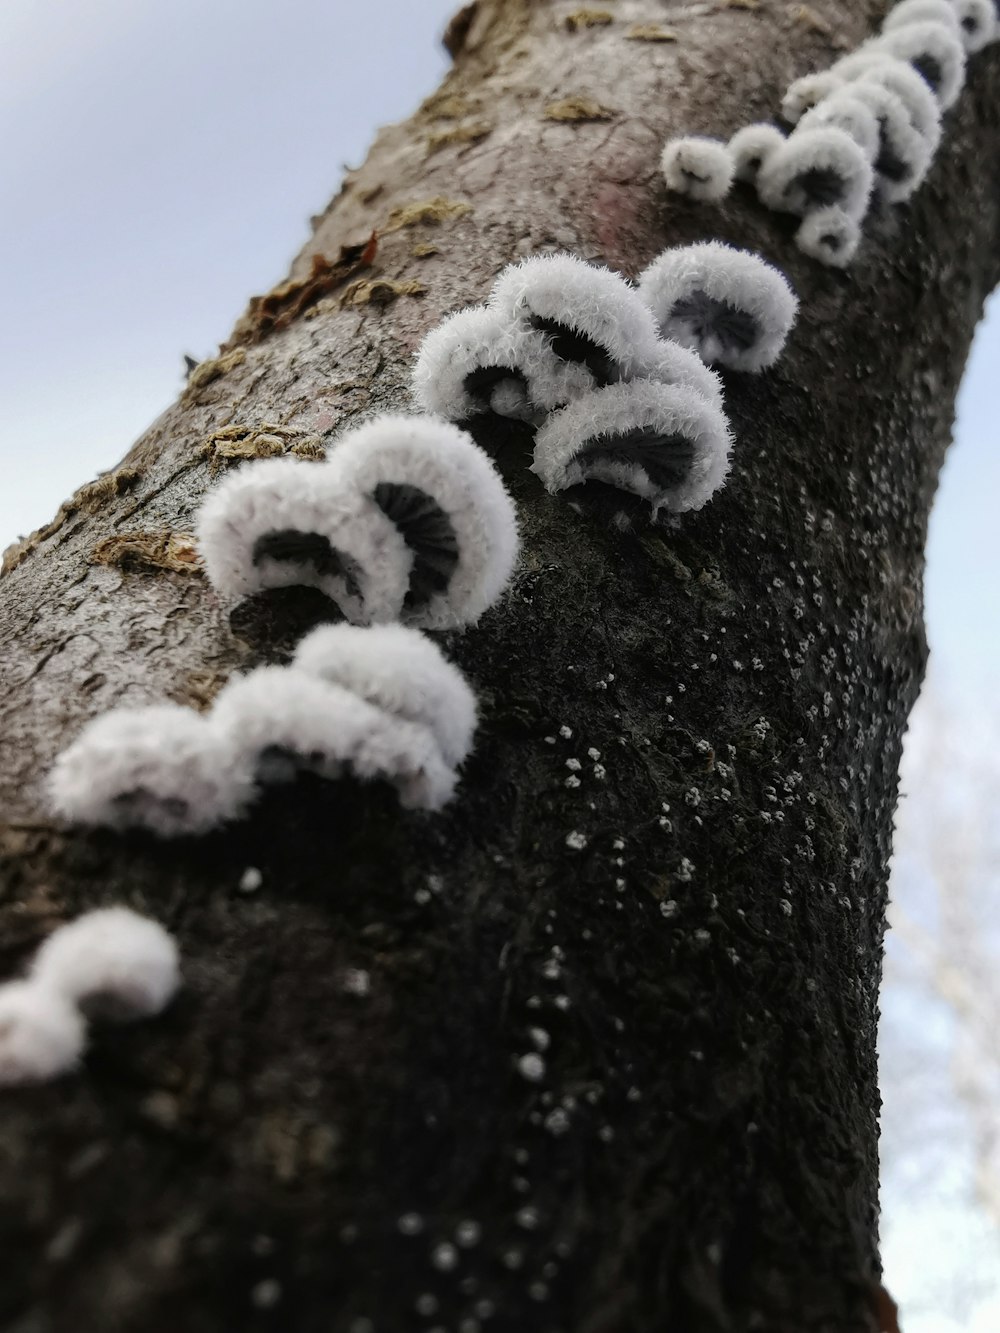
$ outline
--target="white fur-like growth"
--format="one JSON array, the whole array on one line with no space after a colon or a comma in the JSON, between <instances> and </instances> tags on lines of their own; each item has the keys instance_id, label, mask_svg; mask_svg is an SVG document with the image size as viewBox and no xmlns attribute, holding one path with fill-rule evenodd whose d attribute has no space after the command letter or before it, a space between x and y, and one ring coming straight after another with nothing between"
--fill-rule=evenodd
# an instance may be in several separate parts
<instances>
[{"instance_id":1,"label":"white fur-like growth","mask_svg":"<svg viewBox=\"0 0 1000 1333\"><path fill-rule=\"evenodd\" d=\"M786 135L771 123L753 123L738 130L729 140L729 151L733 161L735 180L754 184L762 166L772 153L784 143Z\"/></svg>"},{"instance_id":2,"label":"white fur-like growth","mask_svg":"<svg viewBox=\"0 0 1000 1333\"><path fill-rule=\"evenodd\" d=\"M603 387L552 414L537 433L532 469L551 493L591 480L604 482L648 499L655 510L680 512L701 508L725 480L732 441L725 416L696 391L685 386L670 386L647 379ZM639 461L631 462L626 455L620 460L583 457L589 446L609 444L637 427L669 437L680 436L693 445L694 457L682 481L665 488L652 479Z\"/></svg>"},{"instance_id":3,"label":"white fur-like growth","mask_svg":"<svg viewBox=\"0 0 1000 1333\"><path fill-rule=\"evenodd\" d=\"M121 906L89 912L56 930L40 947L30 971L33 982L58 994L92 1018L105 1017L120 1020L139 1019L160 1013L174 995L180 983L179 955L175 940L159 923Z\"/></svg>"},{"instance_id":4,"label":"white fur-like growth","mask_svg":"<svg viewBox=\"0 0 1000 1333\"><path fill-rule=\"evenodd\" d=\"M986 46L1000 37L1000 21L991 0L953 0L959 23L959 37L967 54L975 54Z\"/></svg>"},{"instance_id":5,"label":"white fur-like growth","mask_svg":"<svg viewBox=\"0 0 1000 1333\"><path fill-rule=\"evenodd\" d=\"M708 364L722 364L736 370L758 372L772 365L780 354L795 319L798 302L785 276L759 256L715 241L665 250L639 275L639 292L651 309L664 337L692 349ZM753 340L748 346L735 345L725 332L726 306L752 322Z\"/></svg>"},{"instance_id":6,"label":"white fur-like growth","mask_svg":"<svg viewBox=\"0 0 1000 1333\"><path fill-rule=\"evenodd\" d=\"M71 1070L79 1063L85 1045L85 1024L77 1009L59 993L34 981L12 981L0 986L0 1086L13 1086L46 1081Z\"/></svg>"},{"instance_id":7,"label":"white fur-like growth","mask_svg":"<svg viewBox=\"0 0 1000 1333\"><path fill-rule=\"evenodd\" d=\"M293 667L348 690L373 705L397 717L426 726L435 737L447 764L458 767L471 751L477 711L475 697L461 672L446 659L436 644L418 631L397 625L366 628L339 624L318 627L301 641L294 654Z\"/></svg>"},{"instance_id":8,"label":"white fur-like growth","mask_svg":"<svg viewBox=\"0 0 1000 1333\"><path fill-rule=\"evenodd\" d=\"M793 81L789 86L782 100L781 111L783 118L790 124L795 125L805 112L831 93L844 82L842 74L835 68L809 73Z\"/></svg>"},{"instance_id":9,"label":"white fur-like growth","mask_svg":"<svg viewBox=\"0 0 1000 1333\"><path fill-rule=\"evenodd\" d=\"M793 132L784 145L773 154L762 169L758 178L758 196L768 208L802 216L816 208L835 204L860 221L867 209L874 179L871 163L860 148L844 131L830 126ZM809 185L817 174L835 181L837 198L815 198Z\"/></svg>"},{"instance_id":10,"label":"white fur-like growth","mask_svg":"<svg viewBox=\"0 0 1000 1333\"><path fill-rule=\"evenodd\" d=\"M658 342L658 357L648 368L648 373L641 377L657 380L665 384L684 385L698 392L719 411L724 411L722 382L718 374L704 363L696 351L668 338L660 338Z\"/></svg>"},{"instance_id":11,"label":"white fur-like growth","mask_svg":"<svg viewBox=\"0 0 1000 1333\"><path fill-rule=\"evenodd\" d=\"M835 267L846 267L856 254L861 238L859 221L837 206L813 210L803 220L796 235L796 243L802 252L827 265Z\"/></svg>"},{"instance_id":12,"label":"white fur-like growth","mask_svg":"<svg viewBox=\"0 0 1000 1333\"><path fill-rule=\"evenodd\" d=\"M630 284L619 274L607 268L588 263L571 254L533 256L505 268L497 279L489 299L490 306L500 317L523 329L531 327L532 318L554 322L583 336L603 349L613 364L614 378L626 379L640 372L654 352L657 332L648 312ZM546 409L562 404L594 384L593 375L570 384L559 384L547 395L535 388L534 382L543 368L522 364L535 404ZM578 363L576 371L587 369Z\"/></svg>"},{"instance_id":13,"label":"white fur-like growth","mask_svg":"<svg viewBox=\"0 0 1000 1333\"><path fill-rule=\"evenodd\" d=\"M325 467L335 471L366 497L372 497L378 484L411 486L431 499L447 517L457 540L458 560L445 588L415 606L399 608L398 616L409 623L428 628L453 628L473 624L500 596L511 577L519 546L514 505L490 459L465 432L447 422L425 417L382 416L343 436Z\"/></svg>"},{"instance_id":14,"label":"white fur-like growth","mask_svg":"<svg viewBox=\"0 0 1000 1333\"><path fill-rule=\"evenodd\" d=\"M890 202L901 202L909 198L921 185L932 163L938 136L925 136L914 127L904 103L898 95L883 84L862 79L850 85L854 95L868 106L877 121L879 132L879 148L873 163L880 193Z\"/></svg>"},{"instance_id":15,"label":"white fur-like growth","mask_svg":"<svg viewBox=\"0 0 1000 1333\"><path fill-rule=\"evenodd\" d=\"M554 355L546 337L493 308L480 305L464 309L445 319L424 337L413 372L413 393L421 409L459 423L490 410L500 415L531 421L535 419L534 405L546 408L562 403L591 386L592 378L583 367L567 363ZM511 370L510 379L501 379L486 397L471 395L466 385L467 377L482 369Z\"/></svg>"},{"instance_id":16,"label":"white fur-like growth","mask_svg":"<svg viewBox=\"0 0 1000 1333\"><path fill-rule=\"evenodd\" d=\"M890 55L865 48L839 61L836 67L851 84L875 82L897 95L903 103L915 129L936 147L941 135L941 108L927 84L909 64Z\"/></svg>"},{"instance_id":17,"label":"white fur-like growth","mask_svg":"<svg viewBox=\"0 0 1000 1333\"><path fill-rule=\"evenodd\" d=\"M295 585L315 586L336 602L349 620L362 623L393 620L398 614L409 583L413 557L395 526L330 462L319 464L292 459L269 459L240 468L209 493L199 513L196 528L199 547L210 583L226 598L244 598L264 589ZM326 539L348 573L321 570L311 562L254 555L257 542L273 533L315 534Z\"/></svg>"},{"instance_id":18,"label":"white fur-like growth","mask_svg":"<svg viewBox=\"0 0 1000 1333\"><path fill-rule=\"evenodd\" d=\"M260 784L291 780L302 769L332 781L348 774L361 781L383 779L395 786L404 807L437 810L451 797L456 780L429 728L383 711L348 690L304 671L275 666L261 668L229 682L217 696L212 713L213 724L233 740L239 769L254 774Z\"/></svg>"},{"instance_id":19,"label":"white fur-like growth","mask_svg":"<svg viewBox=\"0 0 1000 1333\"><path fill-rule=\"evenodd\" d=\"M889 54L910 64L927 82L942 109L946 110L953 106L961 92L965 77L965 50L955 30L939 22L923 21L908 24L889 30L865 45L865 49ZM929 62L936 67L933 77L928 71Z\"/></svg>"},{"instance_id":20,"label":"white fur-like growth","mask_svg":"<svg viewBox=\"0 0 1000 1333\"><path fill-rule=\"evenodd\" d=\"M932 21L941 23L957 32L959 24L957 5L950 0L901 0L888 11L881 25L883 33L914 22Z\"/></svg>"},{"instance_id":21,"label":"white fur-like growth","mask_svg":"<svg viewBox=\"0 0 1000 1333\"><path fill-rule=\"evenodd\" d=\"M234 771L226 743L201 715L179 705L164 705L112 710L92 720L56 761L48 777L48 792L53 811L73 823L119 829L142 827L164 837L198 834L241 814L251 789Z\"/></svg>"},{"instance_id":22,"label":"white fur-like growth","mask_svg":"<svg viewBox=\"0 0 1000 1333\"><path fill-rule=\"evenodd\" d=\"M803 133L810 129L826 126L833 126L846 132L871 161L878 153L880 136L878 120L870 107L857 97L854 88L849 84L834 91L803 114L798 123L797 133Z\"/></svg>"},{"instance_id":23,"label":"white fur-like growth","mask_svg":"<svg viewBox=\"0 0 1000 1333\"><path fill-rule=\"evenodd\" d=\"M726 197L734 181L735 163L726 143L708 136L684 136L667 141L661 156L661 167L668 189L674 192L688 195L698 201L717 202Z\"/></svg>"}]
</instances>

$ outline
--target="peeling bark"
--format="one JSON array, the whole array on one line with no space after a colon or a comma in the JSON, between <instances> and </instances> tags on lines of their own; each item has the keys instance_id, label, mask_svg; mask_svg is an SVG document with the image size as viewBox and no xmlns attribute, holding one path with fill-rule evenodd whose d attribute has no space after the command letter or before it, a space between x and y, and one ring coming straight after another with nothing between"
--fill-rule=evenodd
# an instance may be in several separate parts
<instances>
[{"instance_id":1,"label":"peeling bark","mask_svg":"<svg viewBox=\"0 0 1000 1333\"><path fill-rule=\"evenodd\" d=\"M875 1036L887 865L901 736L925 663L921 582L926 521L968 346L1000 254L996 48L977 57L932 175L910 206L872 218L860 259L845 273L820 268L795 251L792 225L738 192L719 210L665 197L655 164L669 132L719 133L773 114L788 81L858 43L879 13L875 3L662 7L621 0L610 23L566 23L574 5L477 0L450 29L455 68L409 123L387 128L319 220L278 299L251 305L224 357L203 368L97 492L87 486L9 560L0 587L3 962L12 973L56 922L89 906L123 900L157 916L181 937L186 991L159 1021L97 1034L81 1076L3 1097L0 1320L17 1333L295 1330L299 1333L394 1333L405 1328L553 1333L872 1333L890 1317L878 1280ZM521 508L525 554L511 596L476 629L445 644L479 689L485 721L455 807L434 819L401 813L387 792L301 786L275 795L246 826L191 844L80 834L52 826L39 799L39 776L89 717L115 704L175 698L203 708L231 671L286 658L304 629L333 614L319 594L275 593L226 616L183 551L198 503L222 468L297 447L314 457L360 415L407 406L406 370L422 335L445 313L482 298L506 261L547 247L570 249L634 275L662 246L711 236L756 248L790 273L803 306L779 368L759 378L727 376L727 402L738 438L732 481L707 509L664 528L600 486L549 498L527 471L528 434L483 429ZM573 101L609 115L553 120L546 109ZM542 1078L524 1078L518 1059L544 1045ZM636 40L634 29L662 22L676 40ZM278 309L283 317L245 337L248 318ZM249 865L264 873L257 893L238 889ZM580 760L580 787L566 787L567 759Z\"/></svg>"}]
</instances>

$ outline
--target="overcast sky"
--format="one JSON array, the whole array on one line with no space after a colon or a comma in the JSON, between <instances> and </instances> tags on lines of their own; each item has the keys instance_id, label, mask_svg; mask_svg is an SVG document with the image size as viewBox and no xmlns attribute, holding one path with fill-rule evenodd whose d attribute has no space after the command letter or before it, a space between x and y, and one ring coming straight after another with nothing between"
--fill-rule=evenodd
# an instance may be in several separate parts
<instances>
[{"instance_id":1,"label":"overcast sky","mask_svg":"<svg viewBox=\"0 0 1000 1333\"><path fill-rule=\"evenodd\" d=\"M5 343L0 361L0 547L46 521L77 486L115 463L182 386L182 353L204 359L224 339L251 292L263 292L284 276L290 259L308 235L308 217L326 204L346 163L360 162L377 125L403 117L436 85L447 63L437 38L460 0L167 0L1 0L0 13L0 255ZM961 396L955 447L947 464L933 518L927 592L934 678L953 697L995 709L996 658L1000 640L1000 430L1000 307L994 302L993 317L982 326ZM941 1243L923 1252L891 1238L889 1286L904 1296L908 1280L941 1258ZM915 1333L961 1333L944 1312L907 1325Z\"/></svg>"}]
</instances>

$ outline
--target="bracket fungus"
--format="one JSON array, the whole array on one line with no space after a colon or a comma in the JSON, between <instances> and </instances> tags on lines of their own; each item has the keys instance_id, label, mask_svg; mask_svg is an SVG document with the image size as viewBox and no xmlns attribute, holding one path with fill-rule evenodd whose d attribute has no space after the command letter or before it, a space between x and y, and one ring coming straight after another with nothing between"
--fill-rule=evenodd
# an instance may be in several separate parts
<instances>
[{"instance_id":1,"label":"bracket fungus","mask_svg":"<svg viewBox=\"0 0 1000 1333\"><path fill-rule=\"evenodd\" d=\"M94 718L58 757L48 777L48 795L53 811L70 822L116 829L145 828L165 838L198 834L240 815L251 793L250 784L233 773L232 757L225 737L218 734L206 718L178 704L115 709Z\"/></svg>"},{"instance_id":2,"label":"bracket fungus","mask_svg":"<svg viewBox=\"0 0 1000 1333\"><path fill-rule=\"evenodd\" d=\"M803 220L796 234L796 242L799 249L812 258L832 267L846 267L856 254L861 238L861 232L858 220L836 205L811 211Z\"/></svg>"},{"instance_id":3,"label":"bracket fungus","mask_svg":"<svg viewBox=\"0 0 1000 1333\"><path fill-rule=\"evenodd\" d=\"M57 929L41 946L30 969L33 982L58 994L81 1010L87 1017L126 1021L154 1016L165 1008L180 985L179 953L175 939L157 922L120 906L90 912Z\"/></svg>"},{"instance_id":4,"label":"bracket fungus","mask_svg":"<svg viewBox=\"0 0 1000 1333\"><path fill-rule=\"evenodd\" d=\"M718 202L727 196L734 180L735 164L726 142L708 136L684 136L667 141L661 156L661 167L668 189L700 201Z\"/></svg>"},{"instance_id":5,"label":"bracket fungus","mask_svg":"<svg viewBox=\"0 0 1000 1333\"><path fill-rule=\"evenodd\" d=\"M786 122L795 126L804 113L842 85L844 78L836 66L830 69L809 73L793 81L785 92L781 104L781 113Z\"/></svg>"},{"instance_id":6,"label":"bracket fungus","mask_svg":"<svg viewBox=\"0 0 1000 1333\"><path fill-rule=\"evenodd\" d=\"M869 159L873 161L878 153L880 140L878 119L871 107L858 97L856 88L848 83L822 99L803 114L798 123L796 133L804 133L811 129L833 126L849 135Z\"/></svg>"},{"instance_id":7,"label":"bracket fungus","mask_svg":"<svg viewBox=\"0 0 1000 1333\"><path fill-rule=\"evenodd\" d=\"M905 24L885 32L865 45L863 49L891 55L911 65L930 87L942 109L947 110L955 103L964 85L965 71L965 51L957 31L939 22L922 21Z\"/></svg>"},{"instance_id":8,"label":"bracket fungus","mask_svg":"<svg viewBox=\"0 0 1000 1333\"><path fill-rule=\"evenodd\" d=\"M868 158L848 134L832 126L805 130L797 129L771 157L762 169L758 178L758 194L765 207L804 216L814 209L836 205L859 220L865 215L873 185L873 170Z\"/></svg>"},{"instance_id":9,"label":"bracket fungus","mask_svg":"<svg viewBox=\"0 0 1000 1333\"><path fill-rule=\"evenodd\" d=\"M446 659L436 644L418 631L397 625L362 628L345 624L321 626L306 636L296 648L292 665L297 669L345 689L394 716L427 727L434 736L447 765L458 767L471 751L477 713L475 696L461 672Z\"/></svg>"},{"instance_id":10,"label":"bracket fungus","mask_svg":"<svg viewBox=\"0 0 1000 1333\"><path fill-rule=\"evenodd\" d=\"M865 49L842 59L835 68L842 70L848 83L873 83L889 90L902 100L914 129L936 146L940 139L941 129L941 108L924 79L907 63L892 56Z\"/></svg>"},{"instance_id":11,"label":"bracket fungus","mask_svg":"<svg viewBox=\"0 0 1000 1333\"><path fill-rule=\"evenodd\" d=\"M330 780L349 776L361 781L383 779L395 787L403 807L438 810L451 798L456 780L429 728L386 712L348 690L302 670L275 666L259 668L228 683L216 698L212 712L212 724L232 737L237 770L251 774L260 787L293 780L302 771Z\"/></svg>"},{"instance_id":12,"label":"bracket fungus","mask_svg":"<svg viewBox=\"0 0 1000 1333\"><path fill-rule=\"evenodd\" d=\"M685 386L668 386L653 380L638 380L597 389L551 415L537 433L532 469L551 493L589 481L601 481L649 500L655 515L662 509L677 513L702 507L725 480L732 440L725 415L695 390Z\"/></svg>"},{"instance_id":13,"label":"bracket fungus","mask_svg":"<svg viewBox=\"0 0 1000 1333\"><path fill-rule=\"evenodd\" d=\"M935 122L936 134L924 135L915 128L902 99L883 84L862 79L851 85L854 95L868 106L876 120L878 128L878 145L873 161L877 187L882 196L890 203L903 202L919 188L926 176L938 145L939 123Z\"/></svg>"},{"instance_id":14,"label":"bracket fungus","mask_svg":"<svg viewBox=\"0 0 1000 1333\"><path fill-rule=\"evenodd\" d=\"M85 1042L85 1022L75 1006L57 992L30 980L19 980L0 985L0 1087L47 1081L76 1067L83 1053Z\"/></svg>"},{"instance_id":15,"label":"bracket fungus","mask_svg":"<svg viewBox=\"0 0 1000 1333\"><path fill-rule=\"evenodd\" d=\"M706 364L721 364L735 370L759 372L773 364L780 354L796 315L798 302L785 276L757 255L716 241L669 249L661 253L639 277L639 290L659 325L663 336L695 351Z\"/></svg>"},{"instance_id":16,"label":"bracket fungus","mask_svg":"<svg viewBox=\"0 0 1000 1333\"><path fill-rule=\"evenodd\" d=\"M786 136L774 125L762 122L748 125L735 132L729 141L729 149L734 165L734 176L737 181L755 184L761 168L772 153L784 143Z\"/></svg>"}]
</instances>

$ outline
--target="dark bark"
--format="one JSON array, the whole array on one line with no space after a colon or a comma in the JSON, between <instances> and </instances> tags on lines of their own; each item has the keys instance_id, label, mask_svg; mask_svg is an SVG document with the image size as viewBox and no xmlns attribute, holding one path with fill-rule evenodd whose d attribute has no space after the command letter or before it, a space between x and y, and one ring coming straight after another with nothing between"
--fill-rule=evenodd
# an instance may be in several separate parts
<instances>
[{"instance_id":1,"label":"dark bark","mask_svg":"<svg viewBox=\"0 0 1000 1333\"><path fill-rule=\"evenodd\" d=\"M184 396L129 453L126 472L77 494L43 536L11 556L1 585L3 964L13 972L55 922L92 905L125 899L167 922L183 942L187 988L161 1020L97 1034L81 1076L3 1097L0 1320L17 1333L463 1330L589 1333L854 1332L877 1329L875 1030L887 863L901 737L925 662L920 583L927 516L970 337L998 268L997 51L978 56L930 180L910 206L873 217L861 257L847 273L821 269L795 251L792 226L739 192L720 210L665 199L655 162L668 132L721 132L772 114L788 80L858 42L875 18L876 4L650 11L571 31L564 5L480 0L466 17L447 84L407 125L386 129L321 219L287 286L241 321L222 362L196 371ZM356 414L404 406L407 363L422 334L449 310L482 298L503 263L544 246L570 249L634 274L664 245L714 235L757 248L789 271L803 305L785 360L764 377L727 377L727 401L739 440L730 485L706 510L657 529L597 487L551 499L526 470L527 435L487 434L520 505L525 552L512 595L475 630L446 644L479 689L485 721L455 807L434 819L402 814L387 793L300 785L234 831L191 844L85 835L53 827L39 801L38 778L87 717L119 702L173 697L202 706L232 669L284 658L302 629L332 613L319 596L274 595L225 618L196 569L184 532L225 456L328 443ZM550 1036L540 1082L518 1073L535 1027ZM629 40L631 20L669 23L676 43ZM552 121L545 109L568 98L589 99L591 120ZM441 1252L463 1220L479 1225L477 1243ZM264 872L257 894L237 889L248 865ZM347 969L369 972L369 994L352 994ZM583 762L580 787L566 787L567 758ZM413 1212L424 1229L407 1236L397 1220Z\"/></svg>"}]
</instances>

